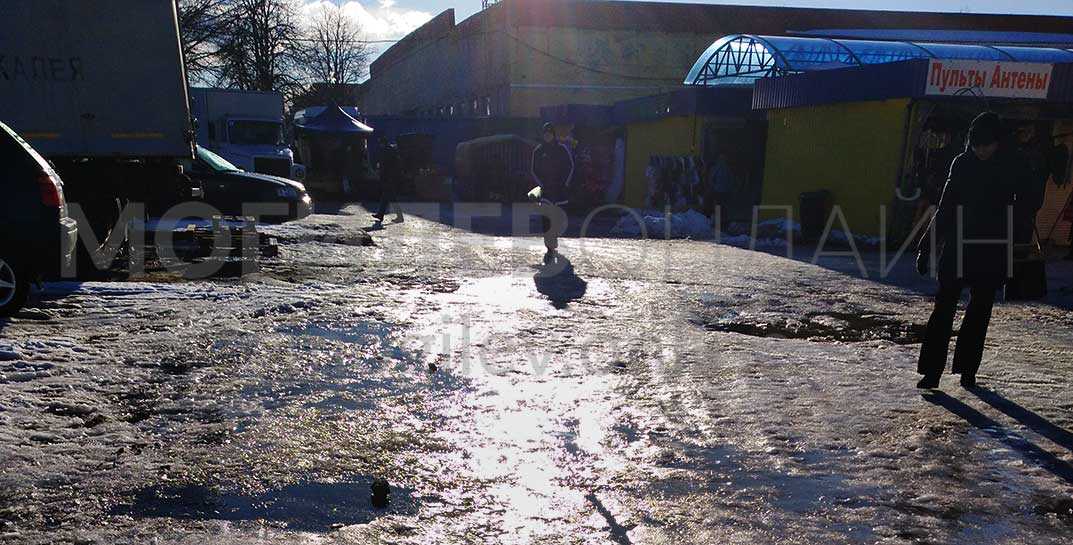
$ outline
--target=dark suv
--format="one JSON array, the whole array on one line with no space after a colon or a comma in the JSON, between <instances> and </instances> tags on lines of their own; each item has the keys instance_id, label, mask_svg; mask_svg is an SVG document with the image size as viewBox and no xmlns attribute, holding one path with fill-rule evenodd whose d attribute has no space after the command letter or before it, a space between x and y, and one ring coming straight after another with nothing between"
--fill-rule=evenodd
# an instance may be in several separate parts
<instances>
[{"instance_id":1,"label":"dark suv","mask_svg":"<svg viewBox=\"0 0 1073 545\"><path fill-rule=\"evenodd\" d=\"M41 155L6 125L0 122L0 316L9 316L15 313L25 304L31 283L42 277L55 277L62 273L73 257L77 240L77 222L68 216L61 178Z\"/></svg>"}]
</instances>

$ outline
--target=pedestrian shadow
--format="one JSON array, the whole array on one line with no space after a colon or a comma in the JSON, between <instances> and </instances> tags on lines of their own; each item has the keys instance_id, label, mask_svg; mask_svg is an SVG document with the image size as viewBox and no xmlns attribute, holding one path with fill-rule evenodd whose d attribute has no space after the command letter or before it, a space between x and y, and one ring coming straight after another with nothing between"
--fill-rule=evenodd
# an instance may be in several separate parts
<instances>
[{"instance_id":1,"label":"pedestrian shadow","mask_svg":"<svg viewBox=\"0 0 1073 545\"><path fill-rule=\"evenodd\" d=\"M534 283L537 291L549 299L555 309L564 309L572 302L583 298L587 290L587 282L576 275L573 264L566 258L558 254L554 261L533 267L538 270L534 276Z\"/></svg>"},{"instance_id":2,"label":"pedestrian shadow","mask_svg":"<svg viewBox=\"0 0 1073 545\"><path fill-rule=\"evenodd\" d=\"M929 402L942 407L963 419L970 424L1041 467L1067 483L1073 486L1073 466L1050 452L1027 440L1020 435L1008 432L1000 423L960 401L942 392L936 391L923 394L924 399Z\"/></svg>"},{"instance_id":3,"label":"pedestrian shadow","mask_svg":"<svg viewBox=\"0 0 1073 545\"><path fill-rule=\"evenodd\" d=\"M1073 451L1073 433L1054 424L1043 417L994 391L984 388L976 388L972 393L989 405L1056 444L1068 450Z\"/></svg>"}]
</instances>

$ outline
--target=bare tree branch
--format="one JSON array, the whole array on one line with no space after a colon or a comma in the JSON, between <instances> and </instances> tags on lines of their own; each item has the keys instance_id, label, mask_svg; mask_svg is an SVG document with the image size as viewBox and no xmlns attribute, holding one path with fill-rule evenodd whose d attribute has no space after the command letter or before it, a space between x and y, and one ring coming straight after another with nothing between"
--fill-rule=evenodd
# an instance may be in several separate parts
<instances>
[{"instance_id":1,"label":"bare tree branch","mask_svg":"<svg viewBox=\"0 0 1073 545\"><path fill-rule=\"evenodd\" d=\"M342 103L347 100L347 86L359 83L366 74L372 52L370 46L364 41L361 29L358 23L346 15L340 7L333 4L323 6L318 10L310 24L302 43L300 57L302 69L312 86L319 88L322 99Z\"/></svg>"},{"instance_id":2,"label":"bare tree branch","mask_svg":"<svg viewBox=\"0 0 1073 545\"><path fill-rule=\"evenodd\" d=\"M196 83L203 83L217 77L219 43L226 34L232 14L229 9L228 0L177 0L178 20L186 69L189 79Z\"/></svg>"},{"instance_id":3,"label":"bare tree branch","mask_svg":"<svg viewBox=\"0 0 1073 545\"><path fill-rule=\"evenodd\" d=\"M220 41L218 53L220 64L219 72L221 84L245 90L278 91L289 97L300 90L300 79L298 75L299 40L301 29L299 22L299 6L296 0L227 0L233 16L230 20L228 34Z\"/></svg>"}]
</instances>

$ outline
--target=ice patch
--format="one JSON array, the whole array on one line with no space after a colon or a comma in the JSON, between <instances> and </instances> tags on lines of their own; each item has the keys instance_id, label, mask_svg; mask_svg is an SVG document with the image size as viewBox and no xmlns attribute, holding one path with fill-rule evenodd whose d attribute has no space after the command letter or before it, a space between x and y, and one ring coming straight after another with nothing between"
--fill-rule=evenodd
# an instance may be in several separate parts
<instances>
[{"instance_id":1,"label":"ice patch","mask_svg":"<svg viewBox=\"0 0 1073 545\"><path fill-rule=\"evenodd\" d=\"M8 345L0 345L0 362L14 361L22 358L21 354L15 350L14 346Z\"/></svg>"}]
</instances>

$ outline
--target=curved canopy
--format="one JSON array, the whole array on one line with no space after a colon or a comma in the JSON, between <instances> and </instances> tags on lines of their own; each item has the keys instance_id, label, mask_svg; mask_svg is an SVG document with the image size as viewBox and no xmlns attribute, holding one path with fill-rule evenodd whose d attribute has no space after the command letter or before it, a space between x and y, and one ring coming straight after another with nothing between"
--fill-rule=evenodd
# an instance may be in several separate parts
<instances>
[{"instance_id":1,"label":"curved canopy","mask_svg":"<svg viewBox=\"0 0 1073 545\"><path fill-rule=\"evenodd\" d=\"M702 54L688 74L685 83L691 85L750 85L757 79L811 71L900 61L916 58L931 58L969 60L990 60L1052 63L1057 62L1073 62L1073 50L1037 47L1024 47L836 39L820 38L742 35L730 35L719 39Z\"/></svg>"},{"instance_id":2,"label":"curved canopy","mask_svg":"<svg viewBox=\"0 0 1073 545\"><path fill-rule=\"evenodd\" d=\"M295 124L298 128L309 131L333 133L370 133L375 132L372 128L355 119L338 106L333 105L324 109L324 111L314 117L303 119L303 122Z\"/></svg>"}]
</instances>

